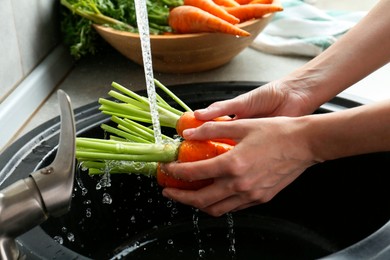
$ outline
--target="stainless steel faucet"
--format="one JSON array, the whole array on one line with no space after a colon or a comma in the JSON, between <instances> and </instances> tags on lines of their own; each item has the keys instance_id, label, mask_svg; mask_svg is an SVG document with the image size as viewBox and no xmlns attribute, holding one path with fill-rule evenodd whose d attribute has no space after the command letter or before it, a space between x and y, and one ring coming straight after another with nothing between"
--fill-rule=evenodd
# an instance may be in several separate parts
<instances>
[{"instance_id":1,"label":"stainless steel faucet","mask_svg":"<svg viewBox=\"0 0 390 260\"><path fill-rule=\"evenodd\" d=\"M69 211L73 187L75 164L75 127L73 111L69 97L64 91L58 90L57 94L60 106L61 120L61 127L59 144L54 161L49 165L33 173L29 176L14 183L0 191L0 259L23 259L23 254L18 247L15 238L43 222L50 216L60 216Z\"/></svg>"}]
</instances>

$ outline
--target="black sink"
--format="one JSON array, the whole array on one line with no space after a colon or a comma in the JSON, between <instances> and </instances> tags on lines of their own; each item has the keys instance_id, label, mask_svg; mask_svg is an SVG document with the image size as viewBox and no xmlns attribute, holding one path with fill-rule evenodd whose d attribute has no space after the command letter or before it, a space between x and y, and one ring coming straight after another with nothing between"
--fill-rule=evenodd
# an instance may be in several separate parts
<instances>
[{"instance_id":1,"label":"black sink","mask_svg":"<svg viewBox=\"0 0 390 260\"><path fill-rule=\"evenodd\" d=\"M316 259L335 253L362 240L383 226L390 218L390 209L387 205L390 197L389 152L350 157L318 164L308 169L295 181L268 203L217 218L211 217L195 209L164 198L154 179L133 175L116 175L110 177L111 187L99 187L101 176L91 177L77 167L71 211L60 218L50 218L41 225L19 237L18 241L29 259L111 259L255 259ZM55 156L59 130L59 118L54 118L25 135L5 151L0 158L0 179L2 188L38 169L49 164ZM204 107L214 101L230 98L259 86L263 82L220 82L216 83L197 83L169 87L192 108ZM97 103L93 103L75 110L76 127L79 136L100 137L105 135L99 126L102 122L109 123L109 118L99 112ZM318 109L315 113L326 113L358 106L356 102L337 97Z\"/></svg>"}]
</instances>

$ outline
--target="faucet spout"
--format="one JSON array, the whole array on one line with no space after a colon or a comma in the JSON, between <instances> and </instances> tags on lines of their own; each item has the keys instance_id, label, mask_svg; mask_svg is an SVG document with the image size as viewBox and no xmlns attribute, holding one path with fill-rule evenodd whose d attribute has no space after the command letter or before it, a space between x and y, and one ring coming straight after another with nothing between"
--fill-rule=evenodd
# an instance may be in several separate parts
<instances>
[{"instance_id":1,"label":"faucet spout","mask_svg":"<svg viewBox=\"0 0 390 260\"><path fill-rule=\"evenodd\" d=\"M0 259L21 259L22 255L18 249L14 239L20 235L43 222L50 216L59 216L65 213L69 210L71 201L75 167L75 125L73 112L69 98L64 91L58 90L58 96L60 105L61 117L61 127L58 147L56 156L53 162L48 166L33 173L28 177L20 180L14 183L0 191Z\"/></svg>"},{"instance_id":2,"label":"faucet spout","mask_svg":"<svg viewBox=\"0 0 390 260\"><path fill-rule=\"evenodd\" d=\"M72 109L70 100L64 91L60 90L59 89L58 94L61 112L61 130L59 140L59 144L56 156L54 160L50 165L31 174L39 190L46 208L50 215L57 217L69 211L73 187L75 163L75 128L73 111Z\"/></svg>"}]
</instances>

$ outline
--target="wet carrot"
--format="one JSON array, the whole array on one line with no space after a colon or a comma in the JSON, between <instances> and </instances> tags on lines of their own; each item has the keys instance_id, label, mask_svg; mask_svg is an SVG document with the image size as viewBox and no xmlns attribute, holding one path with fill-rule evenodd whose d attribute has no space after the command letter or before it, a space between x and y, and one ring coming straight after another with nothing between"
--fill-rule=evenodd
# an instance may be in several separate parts
<instances>
[{"instance_id":1,"label":"wet carrot","mask_svg":"<svg viewBox=\"0 0 390 260\"><path fill-rule=\"evenodd\" d=\"M180 144L179 148L177 160L180 162L190 162L202 160L212 158L224 153L234 148L234 146L224 143L217 142L208 140L206 141L189 140L185 140Z\"/></svg>"},{"instance_id":2,"label":"wet carrot","mask_svg":"<svg viewBox=\"0 0 390 260\"><path fill-rule=\"evenodd\" d=\"M178 162L191 162L203 160L215 157L226 152L231 150L234 146L224 143L215 142L211 141L192 141L183 141L179 147L178 158ZM162 170L159 164L158 166L156 175L158 184L163 187L171 187L190 190L197 190L206 186L212 183L214 180L210 179L194 181L186 181L175 178Z\"/></svg>"},{"instance_id":3,"label":"wet carrot","mask_svg":"<svg viewBox=\"0 0 390 260\"><path fill-rule=\"evenodd\" d=\"M224 6L228 7L239 6L239 2L238 4L235 0L213 0L217 5Z\"/></svg>"},{"instance_id":4,"label":"wet carrot","mask_svg":"<svg viewBox=\"0 0 390 260\"><path fill-rule=\"evenodd\" d=\"M176 132L181 136L183 136L183 131L186 129L195 128L200 126L206 122L195 118L194 113L192 112L184 112L177 121L176 124ZM234 145L237 143L233 140L229 139L216 139L218 140L213 140L215 141L225 143L232 145ZM213 120L211 121L228 121L232 120L230 117L226 116L224 117L220 117Z\"/></svg>"},{"instance_id":5,"label":"wet carrot","mask_svg":"<svg viewBox=\"0 0 390 260\"><path fill-rule=\"evenodd\" d=\"M234 16L228 13L224 8L210 0L184 0L184 5L188 5L192 6L197 7L224 20L232 24L236 24L240 22L240 20Z\"/></svg>"},{"instance_id":6,"label":"wet carrot","mask_svg":"<svg viewBox=\"0 0 390 260\"><path fill-rule=\"evenodd\" d=\"M98 174L104 174L108 172L111 174L138 174L155 177L157 178L157 183L164 187L173 187L183 189L198 189L213 182L213 180L190 181L186 181L175 178L167 172L164 172L161 168L160 163L177 161L177 163L198 161L212 158L232 150L234 146L223 143L208 141L183 140L180 144L174 143L168 143L161 146L157 146L153 143L146 144L123 141L103 140L92 138L76 138L76 158L91 175ZM107 161L111 162L109 166L106 165Z\"/></svg>"},{"instance_id":7,"label":"wet carrot","mask_svg":"<svg viewBox=\"0 0 390 260\"><path fill-rule=\"evenodd\" d=\"M176 188L184 190L198 190L209 185L213 183L213 179L209 179L193 181L186 181L172 177L172 176L162 170L160 164L158 164L157 168L157 172L156 179L157 177L157 182L161 187L165 187Z\"/></svg>"},{"instance_id":8,"label":"wet carrot","mask_svg":"<svg viewBox=\"0 0 390 260\"><path fill-rule=\"evenodd\" d=\"M225 7L225 10L229 13L235 16L240 19L241 22L246 21L251 19L255 19L260 18L267 14L282 11L283 7L279 5L267 4L250 4L246 5L241 5L237 7Z\"/></svg>"},{"instance_id":9,"label":"wet carrot","mask_svg":"<svg viewBox=\"0 0 390 260\"><path fill-rule=\"evenodd\" d=\"M199 8L193 6L183 5L172 9L169 16L169 24L175 32L180 33L190 33L213 32L217 32L235 35L238 36L249 36L250 33L234 25Z\"/></svg>"}]
</instances>

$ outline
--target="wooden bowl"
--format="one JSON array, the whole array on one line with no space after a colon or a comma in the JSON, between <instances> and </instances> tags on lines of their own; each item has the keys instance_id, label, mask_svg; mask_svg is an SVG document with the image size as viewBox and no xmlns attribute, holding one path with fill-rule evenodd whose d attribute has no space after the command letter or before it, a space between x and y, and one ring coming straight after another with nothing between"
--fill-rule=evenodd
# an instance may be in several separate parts
<instances>
[{"instance_id":1,"label":"wooden bowl","mask_svg":"<svg viewBox=\"0 0 390 260\"><path fill-rule=\"evenodd\" d=\"M189 73L209 70L225 64L251 44L257 35L262 31L272 18L274 14L269 14L260 19L252 20L244 22L237 26L249 32L251 35L247 37L237 37L233 35L218 33L177 34L169 35L150 35L153 70L166 73ZM143 65L141 46L139 34L120 31L111 28L98 25L94 25L94 27L101 37L122 54L139 65Z\"/></svg>"}]
</instances>

